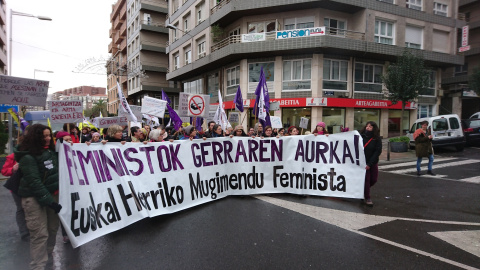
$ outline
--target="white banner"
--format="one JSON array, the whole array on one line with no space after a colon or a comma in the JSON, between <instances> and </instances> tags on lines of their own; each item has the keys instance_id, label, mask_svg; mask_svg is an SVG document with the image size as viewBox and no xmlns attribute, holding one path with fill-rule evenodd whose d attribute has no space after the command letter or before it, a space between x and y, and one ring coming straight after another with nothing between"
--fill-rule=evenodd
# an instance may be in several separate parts
<instances>
[{"instance_id":1,"label":"white banner","mask_svg":"<svg viewBox=\"0 0 480 270\"><path fill-rule=\"evenodd\" d=\"M97 126L98 124L98 128L108 128L109 126L114 124L122 126L127 126L128 124L128 118L126 117L102 117L104 118L97 117L96 120Z\"/></svg>"},{"instance_id":2,"label":"white banner","mask_svg":"<svg viewBox=\"0 0 480 270\"><path fill-rule=\"evenodd\" d=\"M362 139L358 132L354 131L326 136L291 136L279 138L248 138L242 137L190 140L144 144L130 143L123 145L119 143L95 144L62 144L59 155L60 203L63 207L59 215L74 248L94 239L127 226L143 218L172 213L232 195L245 195L271 193L286 193L355 198L363 198L364 190L365 162Z\"/></svg>"},{"instance_id":3,"label":"white banner","mask_svg":"<svg viewBox=\"0 0 480 270\"><path fill-rule=\"evenodd\" d=\"M266 40L266 36L265 33L253 33L249 34L242 34L241 37L241 41L242 43L253 42L264 41Z\"/></svg>"},{"instance_id":4,"label":"white banner","mask_svg":"<svg viewBox=\"0 0 480 270\"><path fill-rule=\"evenodd\" d=\"M162 118L164 118L165 111L167 103L168 102L160 99L159 99L148 97L144 97L142 100L141 113L156 116Z\"/></svg>"},{"instance_id":5,"label":"white banner","mask_svg":"<svg viewBox=\"0 0 480 270\"><path fill-rule=\"evenodd\" d=\"M8 76L0 75L0 104L20 105L33 106L45 106L49 87L49 82L47 81Z\"/></svg>"},{"instance_id":6,"label":"white banner","mask_svg":"<svg viewBox=\"0 0 480 270\"><path fill-rule=\"evenodd\" d=\"M82 101L48 101L49 106L50 110L50 119L51 123L71 123L82 122L84 118L83 113L83 106Z\"/></svg>"}]
</instances>

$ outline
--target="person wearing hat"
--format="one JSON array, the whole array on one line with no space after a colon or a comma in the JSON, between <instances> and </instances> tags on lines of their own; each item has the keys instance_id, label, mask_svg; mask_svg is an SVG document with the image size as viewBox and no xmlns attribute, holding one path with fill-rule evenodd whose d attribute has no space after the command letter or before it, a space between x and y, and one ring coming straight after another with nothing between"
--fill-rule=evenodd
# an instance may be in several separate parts
<instances>
[{"instance_id":1,"label":"person wearing hat","mask_svg":"<svg viewBox=\"0 0 480 270\"><path fill-rule=\"evenodd\" d=\"M427 157L429 161L428 164L428 169L427 173L433 176L435 175L432 170L433 163L434 159L433 152L432 139L432 135L427 133L428 121L421 122L421 127L414 132L413 137L415 141L415 149L417 158L417 162L416 166L417 170L417 175L420 176L421 174L421 163L423 157Z\"/></svg>"},{"instance_id":2,"label":"person wearing hat","mask_svg":"<svg viewBox=\"0 0 480 270\"><path fill-rule=\"evenodd\" d=\"M185 140L189 139L191 140L195 139L199 139L198 133L196 129L193 125L190 125L184 128L184 136L179 140ZM206 137L203 138L206 139Z\"/></svg>"},{"instance_id":3,"label":"person wearing hat","mask_svg":"<svg viewBox=\"0 0 480 270\"><path fill-rule=\"evenodd\" d=\"M328 137L328 131L326 130L326 126L324 122L319 122L316 126L314 130L312 132L313 134L318 135L327 135Z\"/></svg>"},{"instance_id":4,"label":"person wearing hat","mask_svg":"<svg viewBox=\"0 0 480 270\"><path fill-rule=\"evenodd\" d=\"M92 140L91 138L90 143L99 143L101 142L101 138L100 133L96 132L95 131L92 135Z\"/></svg>"},{"instance_id":5,"label":"person wearing hat","mask_svg":"<svg viewBox=\"0 0 480 270\"><path fill-rule=\"evenodd\" d=\"M299 129L295 126L290 126L287 131L288 131L288 135L290 136L295 135L299 135Z\"/></svg>"}]
</instances>

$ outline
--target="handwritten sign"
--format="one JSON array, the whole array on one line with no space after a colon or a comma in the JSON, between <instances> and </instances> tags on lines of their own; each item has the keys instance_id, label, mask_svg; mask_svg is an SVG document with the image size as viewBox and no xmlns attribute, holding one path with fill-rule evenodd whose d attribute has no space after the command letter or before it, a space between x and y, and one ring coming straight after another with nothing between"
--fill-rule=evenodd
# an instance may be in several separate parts
<instances>
[{"instance_id":1,"label":"handwritten sign","mask_svg":"<svg viewBox=\"0 0 480 270\"><path fill-rule=\"evenodd\" d=\"M229 117L228 115L229 119L229 122L235 123L239 123L240 121L240 114L237 112L230 112Z\"/></svg>"},{"instance_id":2,"label":"handwritten sign","mask_svg":"<svg viewBox=\"0 0 480 270\"><path fill-rule=\"evenodd\" d=\"M276 116L270 116L270 120L272 125L272 128L282 128L283 126L282 122L280 117Z\"/></svg>"},{"instance_id":3,"label":"handwritten sign","mask_svg":"<svg viewBox=\"0 0 480 270\"><path fill-rule=\"evenodd\" d=\"M167 105L167 101L166 101L159 99L148 97L144 97L142 100L141 113L156 116L162 118L164 117L166 105Z\"/></svg>"},{"instance_id":4,"label":"handwritten sign","mask_svg":"<svg viewBox=\"0 0 480 270\"><path fill-rule=\"evenodd\" d=\"M101 128L107 128L111 125L115 124L117 125L124 126L128 125L128 121L127 117L105 117L101 118L97 118L98 127Z\"/></svg>"},{"instance_id":5,"label":"handwritten sign","mask_svg":"<svg viewBox=\"0 0 480 270\"><path fill-rule=\"evenodd\" d=\"M130 109L137 118L139 122L142 118L142 114L141 110L142 106L132 105L130 105ZM118 116L121 117L128 117L129 114L125 112L124 113L122 109L119 109L118 112Z\"/></svg>"},{"instance_id":6,"label":"handwritten sign","mask_svg":"<svg viewBox=\"0 0 480 270\"><path fill-rule=\"evenodd\" d=\"M50 110L50 119L51 123L68 123L83 122L83 106L82 101L48 101L49 106Z\"/></svg>"},{"instance_id":7,"label":"handwritten sign","mask_svg":"<svg viewBox=\"0 0 480 270\"><path fill-rule=\"evenodd\" d=\"M305 129L307 129L309 120L308 118L301 117L299 127Z\"/></svg>"},{"instance_id":8,"label":"handwritten sign","mask_svg":"<svg viewBox=\"0 0 480 270\"><path fill-rule=\"evenodd\" d=\"M45 81L30 79L0 75L0 103L5 104L18 105L41 106L45 106L48 92L49 82Z\"/></svg>"}]
</instances>

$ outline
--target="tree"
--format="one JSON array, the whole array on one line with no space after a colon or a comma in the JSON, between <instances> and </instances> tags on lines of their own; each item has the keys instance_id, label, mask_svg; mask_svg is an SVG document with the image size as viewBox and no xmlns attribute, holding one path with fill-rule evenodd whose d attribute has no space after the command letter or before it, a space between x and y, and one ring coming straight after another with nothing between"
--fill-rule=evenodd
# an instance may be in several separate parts
<instances>
[{"instance_id":1,"label":"tree","mask_svg":"<svg viewBox=\"0 0 480 270\"><path fill-rule=\"evenodd\" d=\"M93 108L92 106L92 111L91 113L96 117L98 117L100 115L100 111L105 118L107 115L107 102L106 104L105 100L99 100L95 102Z\"/></svg>"},{"instance_id":2,"label":"tree","mask_svg":"<svg viewBox=\"0 0 480 270\"><path fill-rule=\"evenodd\" d=\"M480 96L480 67L478 66L476 66L473 71L473 72L469 77L469 88L475 91L478 96Z\"/></svg>"},{"instance_id":3,"label":"tree","mask_svg":"<svg viewBox=\"0 0 480 270\"><path fill-rule=\"evenodd\" d=\"M406 50L397 58L397 62L390 64L387 68L387 72L381 77L386 88L384 91L385 96L394 104L398 102L402 102L402 113L400 121L400 133L402 136L403 116L406 102L411 102L417 99L418 96L428 89L429 77L429 72L425 67L423 58L418 56L413 55L410 51Z\"/></svg>"}]
</instances>

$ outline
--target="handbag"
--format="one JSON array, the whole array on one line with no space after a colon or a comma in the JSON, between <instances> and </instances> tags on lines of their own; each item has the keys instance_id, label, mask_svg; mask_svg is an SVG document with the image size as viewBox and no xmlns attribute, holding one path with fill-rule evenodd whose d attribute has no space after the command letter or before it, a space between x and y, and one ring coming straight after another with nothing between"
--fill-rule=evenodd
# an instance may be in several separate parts
<instances>
[{"instance_id":1,"label":"handbag","mask_svg":"<svg viewBox=\"0 0 480 270\"><path fill-rule=\"evenodd\" d=\"M10 190L14 193L18 195L18 190L20 185L20 181L23 176L23 175L20 169L19 169L13 173L8 179L4 185L4 187Z\"/></svg>"}]
</instances>

